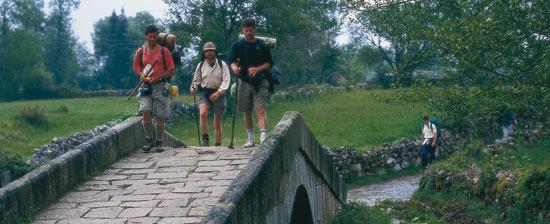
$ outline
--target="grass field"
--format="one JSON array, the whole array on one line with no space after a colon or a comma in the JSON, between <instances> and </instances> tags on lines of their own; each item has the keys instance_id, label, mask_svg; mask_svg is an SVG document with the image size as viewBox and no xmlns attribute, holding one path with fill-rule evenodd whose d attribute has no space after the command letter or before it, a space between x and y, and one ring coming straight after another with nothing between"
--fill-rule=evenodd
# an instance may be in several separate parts
<instances>
[{"instance_id":1,"label":"grass field","mask_svg":"<svg viewBox=\"0 0 550 224\"><path fill-rule=\"evenodd\" d=\"M375 99L375 95L385 96L392 90L374 90L366 92L333 93L309 99L270 102L268 109L269 129L273 128L278 123L285 111L297 111L301 113L310 128L322 144L336 147L343 146L358 148L364 148L390 142L403 137L417 136L420 116L423 108L417 105L390 105ZM48 143L55 137L68 136L78 132L83 131L116 119L125 117L135 114L137 110L137 104L135 100L127 101L125 97L101 97L76 99L24 101L0 103L0 148L16 153L26 158L33 154L33 149ZM193 118L179 124L170 131L189 145L197 145L197 131ZM24 108L37 106L44 110L47 122L37 126L30 125L21 118L19 111ZM245 135L242 114L236 118L235 144L243 144ZM229 145L231 116L227 115L224 120L224 126L223 145ZM177 99L186 103L193 103L191 96L184 96ZM211 143L213 144L213 129L210 129ZM63 112L62 107L66 107L68 112Z\"/></svg>"},{"instance_id":2,"label":"grass field","mask_svg":"<svg viewBox=\"0 0 550 224\"><path fill-rule=\"evenodd\" d=\"M99 98L67 99L63 100L52 100L20 101L16 102L0 103L0 130L1 148L8 151L14 152L25 158L29 157L34 153L33 149L39 146L49 143L55 137L62 137L71 135L78 132L90 129L98 125L114 120L118 118L130 116L136 112L137 106L136 101L127 101L125 97L101 97ZM42 124L33 126L22 119L19 112L20 109L37 106L45 111L46 122ZM62 107L66 107L68 109L65 113ZM9 135L8 139L4 138Z\"/></svg>"},{"instance_id":3,"label":"grass field","mask_svg":"<svg viewBox=\"0 0 550 224\"><path fill-rule=\"evenodd\" d=\"M420 121L424 108L419 105L390 105L380 101L377 96L386 96L393 90L373 90L371 91L360 91L340 93L332 93L306 100L276 101L269 104L267 108L268 112L268 126L270 130L277 124L286 111L298 111L304 118L307 124L321 144L337 147L343 146L361 149L391 142L403 137L411 137L420 135ZM172 133L190 145L198 145L198 140L196 124L192 120L173 128ZM239 114L236 120L235 131L235 145L244 144L246 133L244 129L243 115ZM230 141L231 117L226 115L223 124L223 134L222 145L228 145ZM213 145L213 133L212 116L209 116L209 132L211 141ZM259 138L258 130L255 123L256 142Z\"/></svg>"}]
</instances>

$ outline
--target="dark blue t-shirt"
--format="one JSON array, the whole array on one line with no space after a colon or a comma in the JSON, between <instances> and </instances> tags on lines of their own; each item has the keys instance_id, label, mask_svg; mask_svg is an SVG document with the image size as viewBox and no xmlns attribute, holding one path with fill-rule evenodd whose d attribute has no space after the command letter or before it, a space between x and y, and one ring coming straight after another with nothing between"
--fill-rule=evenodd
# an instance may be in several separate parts
<instances>
[{"instance_id":1,"label":"dark blue t-shirt","mask_svg":"<svg viewBox=\"0 0 550 224\"><path fill-rule=\"evenodd\" d=\"M239 74L239 78L243 81L256 84L261 82L261 80L266 76L262 73L258 73L255 77L250 77L248 74L248 68L260 66L268 62L273 67L273 62L270 50L266 46L262 40L258 39L253 43L241 39L234 43L231 49L230 59L230 63L237 63L237 59L240 59L238 64L241 69L241 73Z\"/></svg>"}]
</instances>

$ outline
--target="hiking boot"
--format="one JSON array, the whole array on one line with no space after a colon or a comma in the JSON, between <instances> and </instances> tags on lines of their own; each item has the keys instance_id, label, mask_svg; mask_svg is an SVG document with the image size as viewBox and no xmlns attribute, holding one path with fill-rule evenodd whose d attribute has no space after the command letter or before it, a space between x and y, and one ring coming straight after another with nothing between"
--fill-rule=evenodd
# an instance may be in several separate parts
<instances>
[{"instance_id":1,"label":"hiking boot","mask_svg":"<svg viewBox=\"0 0 550 224\"><path fill-rule=\"evenodd\" d=\"M261 135L260 138L260 144L261 144L267 139L267 135Z\"/></svg>"},{"instance_id":2,"label":"hiking boot","mask_svg":"<svg viewBox=\"0 0 550 224\"><path fill-rule=\"evenodd\" d=\"M145 152L149 152L153 146L151 137L146 136L144 142L144 146L143 144L142 151Z\"/></svg>"},{"instance_id":3,"label":"hiking boot","mask_svg":"<svg viewBox=\"0 0 550 224\"><path fill-rule=\"evenodd\" d=\"M254 140L252 138L248 138L247 141L244 146L246 148L254 147L255 145Z\"/></svg>"},{"instance_id":4,"label":"hiking boot","mask_svg":"<svg viewBox=\"0 0 550 224\"><path fill-rule=\"evenodd\" d=\"M163 144L162 140L157 140L155 143L156 152L160 152L164 151Z\"/></svg>"},{"instance_id":5,"label":"hiking boot","mask_svg":"<svg viewBox=\"0 0 550 224\"><path fill-rule=\"evenodd\" d=\"M204 147L209 147L209 140L207 139L202 139L202 141L201 146Z\"/></svg>"}]
</instances>

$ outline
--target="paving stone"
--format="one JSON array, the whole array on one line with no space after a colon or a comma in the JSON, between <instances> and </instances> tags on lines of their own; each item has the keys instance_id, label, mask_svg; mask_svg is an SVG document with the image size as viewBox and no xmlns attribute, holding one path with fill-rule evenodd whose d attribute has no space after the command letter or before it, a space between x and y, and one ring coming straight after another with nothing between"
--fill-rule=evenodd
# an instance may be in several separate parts
<instances>
[{"instance_id":1,"label":"paving stone","mask_svg":"<svg viewBox=\"0 0 550 224\"><path fill-rule=\"evenodd\" d=\"M211 208L211 206L199 206L191 208L190 213L189 211L189 216L206 216L208 212Z\"/></svg>"},{"instance_id":2,"label":"paving stone","mask_svg":"<svg viewBox=\"0 0 550 224\"><path fill-rule=\"evenodd\" d=\"M169 179L161 179L159 182L159 184L165 185L169 184L182 183L187 182L187 178L171 178Z\"/></svg>"},{"instance_id":3,"label":"paving stone","mask_svg":"<svg viewBox=\"0 0 550 224\"><path fill-rule=\"evenodd\" d=\"M146 174L136 174L138 175L133 175L129 176L129 178L127 179L132 180L137 180L146 179Z\"/></svg>"},{"instance_id":4,"label":"paving stone","mask_svg":"<svg viewBox=\"0 0 550 224\"><path fill-rule=\"evenodd\" d=\"M60 209L75 208L80 204L76 203L55 203L48 208L53 209Z\"/></svg>"},{"instance_id":5,"label":"paving stone","mask_svg":"<svg viewBox=\"0 0 550 224\"><path fill-rule=\"evenodd\" d=\"M130 194L134 192L136 190L126 189L121 189L117 190L109 190L101 192L95 195L98 196L104 196L102 195L111 196L118 196Z\"/></svg>"},{"instance_id":6,"label":"paving stone","mask_svg":"<svg viewBox=\"0 0 550 224\"><path fill-rule=\"evenodd\" d=\"M106 201L102 202L98 202L84 203L80 204L80 207L85 208L92 208L109 207L115 207L120 205L122 203L119 201Z\"/></svg>"},{"instance_id":7,"label":"paving stone","mask_svg":"<svg viewBox=\"0 0 550 224\"><path fill-rule=\"evenodd\" d=\"M237 160L233 160L229 163L232 165L238 165L247 164L249 161L249 159L241 159Z\"/></svg>"},{"instance_id":8,"label":"paving stone","mask_svg":"<svg viewBox=\"0 0 550 224\"><path fill-rule=\"evenodd\" d=\"M163 218L156 224L189 224L200 223L201 219L196 217L184 217L182 218Z\"/></svg>"},{"instance_id":9,"label":"paving stone","mask_svg":"<svg viewBox=\"0 0 550 224\"><path fill-rule=\"evenodd\" d=\"M241 171L242 170L235 170L233 171L223 171L219 172L217 176L212 177L212 179L217 180L232 180L236 178Z\"/></svg>"},{"instance_id":10,"label":"paving stone","mask_svg":"<svg viewBox=\"0 0 550 224\"><path fill-rule=\"evenodd\" d=\"M166 200L174 199L183 200L187 200L189 197L189 195L187 194L167 193L163 193L165 194L160 194L155 197L155 199Z\"/></svg>"},{"instance_id":11,"label":"paving stone","mask_svg":"<svg viewBox=\"0 0 550 224\"><path fill-rule=\"evenodd\" d=\"M198 160L201 161L213 161L218 159L218 156L216 155L210 155L208 156L204 156L198 157Z\"/></svg>"},{"instance_id":12,"label":"paving stone","mask_svg":"<svg viewBox=\"0 0 550 224\"><path fill-rule=\"evenodd\" d=\"M154 217L182 217L187 215L190 209L189 208L177 207L160 207L162 208L157 208L153 209L149 215L149 216Z\"/></svg>"},{"instance_id":13,"label":"paving stone","mask_svg":"<svg viewBox=\"0 0 550 224\"><path fill-rule=\"evenodd\" d=\"M217 175L217 172L210 172L206 173L190 173L188 176L188 178L205 178L212 177Z\"/></svg>"},{"instance_id":14,"label":"paving stone","mask_svg":"<svg viewBox=\"0 0 550 224\"><path fill-rule=\"evenodd\" d=\"M157 188L153 189L149 189L137 190L132 194L138 195L145 194L156 194L169 193L170 191L169 189Z\"/></svg>"},{"instance_id":15,"label":"paving stone","mask_svg":"<svg viewBox=\"0 0 550 224\"><path fill-rule=\"evenodd\" d=\"M54 224L58 221L56 220L37 220L32 223L34 224Z\"/></svg>"},{"instance_id":16,"label":"paving stone","mask_svg":"<svg viewBox=\"0 0 550 224\"><path fill-rule=\"evenodd\" d=\"M195 166L179 166L175 167L166 167L160 168L155 172L188 172L193 170L197 167Z\"/></svg>"},{"instance_id":17,"label":"paving stone","mask_svg":"<svg viewBox=\"0 0 550 224\"><path fill-rule=\"evenodd\" d=\"M164 200L160 203L158 207L186 207L188 203L188 201L186 198L185 200L179 199L175 199L171 200Z\"/></svg>"},{"instance_id":18,"label":"paving stone","mask_svg":"<svg viewBox=\"0 0 550 224\"><path fill-rule=\"evenodd\" d=\"M87 218L76 218L78 219L73 219L59 220L57 224L123 224L128 220L125 218L107 219Z\"/></svg>"},{"instance_id":19,"label":"paving stone","mask_svg":"<svg viewBox=\"0 0 550 224\"><path fill-rule=\"evenodd\" d=\"M193 171L196 172L210 172L223 171L227 171L232 170L236 167L234 166L218 166L214 167L198 167Z\"/></svg>"},{"instance_id":20,"label":"paving stone","mask_svg":"<svg viewBox=\"0 0 550 224\"><path fill-rule=\"evenodd\" d=\"M132 185L141 186L154 183L156 183L159 181L156 179L146 179L144 180L126 180L116 181L112 181L112 185Z\"/></svg>"},{"instance_id":21,"label":"paving stone","mask_svg":"<svg viewBox=\"0 0 550 224\"><path fill-rule=\"evenodd\" d=\"M163 173L151 173L147 175L147 179L161 179L178 178L183 178L187 177L188 173L189 172L167 172Z\"/></svg>"},{"instance_id":22,"label":"paving stone","mask_svg":"<svg viewBox=\"0 0 550 224\"><path fill-rule=\"evenodd\" d=\"M109 182L108 181L104 181L90 180L92 181L88 181L82 184L85 186L98 185L109 185Z\"/></svg>"},{"instance_id":23,"label":"paving stone","mask_svg":"<svg viewBox=\"0 0 550 224\"><path fill-rule=\"evenodd\" d=\"M213 198L209 197L207 198L195 199L195 200L191 202L191 207L201 206L208 205L214 205L218 202L219 198Z\"/></svg>"},{"instance_id":24,"label":"paving stone","mask_svg":"<svg viewBox=\"0 0 550 224\"><path fill-rule=\"evenodd\" d=\"M198 164L199 168L201 166L223 166L227 165L232 161L228 160L215 160L213 161L200 161Z\"/></svg>"},{"instance_id":25,"label":"paving stone","mask_svg":"<svg viewBox=\"0 0 550 224\"><path fill-rule=\"evenodd\" d=\"M124 202L129 201L145 201L154 199L155 195L125 195L123 196L116 196L112 198L111 197L111 201L120 201Z\"/></svg>"},{"instance_id":26,"label":"paving stone","mask_svg":"<svg viewBox=\"0 0 550 224\"><path fill-rule=\"evenodd\" d=\"M59 200L61 201L60 202L80 203L92 202L107 201L109 198L109 196L105 195L95 196L97 195L91 195L81 194L79 195L75 195L65 196ZM76 192L79 193L87 193L85 192Z\"/></svg>"},{"instance_id":27,"label":"paving stone","mask_svg":"<svg viewBox=\"0 0 550 224\"><path fill-rule=\"evenodd\" d=\"M197 160L193 159L171 159L167 160L158 161L156 166L160 168L165 167L171 167L190 166L194 166L197 164Z\"/></svg>"},{"instance_id":28,"label":"paving stone","mask_svg":"<svg viewBox=\"0 0 550 224\"><path fill-rule=\"evenodd\" d=\"M109 185L82 185L75 189L78 191L99 191L110 190L121 189L117 186Z\"/></svg>"},{"instance_id":29,"label":"paving stone","mask_svg":"<svg viewBox=\"0 0 550 224\"><path fill-rule=\"evenodd\" d=\"M121 174L145 174L152 173L156 171L156 169L128 169L123 171L122 170Z\"/></svg>"},{"instance_id":30,"label":"paving stone","mask_svg":"<svg viewBox=\"0 0 550 224\"><path fill-rule=\"evenodd\" d=\"M206 188L199 186L188 186L181 188L177 188L172 192L177 193L195 193L204 192L202 191Z\"/></svg>"},{"instance_id":31,"label":"paving stone","mask_svg":"<svg viewBox=\"0 0 550 224\"><path fill-rule=\"evenodd\" d=\"M150 168L153 164L153 162L144 162L142 163L116 163L112 165L113 168L128 169L143 169Z\"/></svg>"},{"instance_id":32,"label":"paving stone","mask_svg":"<svg viewBox=\"0 0 550 224\"><path fill-rule=\"evenodd\" d=\"M103 181L120 180L126 179L129 176L121 175L101 175L103 176L99 176L92 178L95 180Z\"/></svg>"},{"instance_id":33,"label":"paving stone","mask_svg":"<svg viewBox=\"0 0 550 224\"><path fill-rule=\"evenodd\" d=\"M130 218L143 217L147 216L148 213L152 211L153 208L126 208L117 216L119 217Z\"/></svg>"},{"instance_id":34,"label":"paving stone","mask_svg":"<svg viewBox=\"0 0 550 224\"><path fill-rule=\"evenodd\" d=\"M202 147L198 149L175 149L167 148L165 152L145 154L141 152L137 152L111 166L104 174L82 184L74 191L65 195L60 201L36 216L35 223L40 222L50 224L69 223L73 224L84 223L125 223L199 223L221 196L234 179L248 163L256 148L229 150L223 147Z\"/></svg>"},{"instance_id":35,"label":"paving stone","mask_svg":"<svg viewBox=\"0 0 550 224\"><path fill-rule=\"evenodd\" d=\"M148 208L153 208L158 206L159 200L150 200L148 201L140 201L130 202L126 202L120 205L120 207L131 207Z\"/></svg>"},{"instance_id":36,"label":"paving stone","mask_svg":"<svg viewBox=\"0 0 550 224\"><path fill-rule=\"evenodd\" d=\"M84 217L89 218L115 218L122 210L122 208L118 207L103 207L101 208L95 208L90 210Z\"/></svg>"},{"instance_id":37,"label":"paving stone","mask_svg":"<svg viewBox=\"0 0 550 224\"><path fill-rule=\"evenodd\" d=\"M152 224L156 223L159 219L160 218L146 217L143 217L139 218L128 218L127 224Z\"/></svg>"},{"instance_id":38,"label":"paving stone","mask_svg":"<svg viewBox=\"0 0 550 224\"><path fill-rule=\"evenodd\" d=\"M85 214L89 209L75 208L77 209L49 209L43 212L42 212L35 217L35 219L40 220L45 219L43 220L61 219L78 218Z\"/></svg>"}]
</instances>

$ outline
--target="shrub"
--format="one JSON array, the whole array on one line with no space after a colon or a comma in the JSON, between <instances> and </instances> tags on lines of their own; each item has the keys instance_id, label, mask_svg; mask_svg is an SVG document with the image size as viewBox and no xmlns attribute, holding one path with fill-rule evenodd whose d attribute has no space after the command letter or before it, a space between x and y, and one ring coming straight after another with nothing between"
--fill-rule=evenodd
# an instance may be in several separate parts
<instances>
[{"instance_id":1,"label":"shrub","mask_svg":"<svg viewBox=\"0 0 550 224\"><path fill-rule=\"evenodd\" d=\"M32 125L38 126L46 122L46 116L45 111L44 109L37 106L32 107L28 106L30 107L26 107L19 110L21 117L27 122Z\"/></svg>"},{"instance_id":2,"label":"shrub","mask_svg":"<svg viewBox=\"0 0 550 224\"><path fill-rule=\"evenodd\" d=\"M342 208L334 218L332 222L334 224L361 224L365 223L380 224L384 224L391 223L392 219L391 215L385 213L375 206L376 207L368 207L367 205L358 203L351 203L349 204L345 204Z\"/></svg>"},{"instance_id":3,"label":"shrub","mask_svg":"<svg viewBox=\"0 0 550 224\"><path fill-rule=\"evenodd\" d=\"M19 178L23 176L32 170L32 167L25 162L19 155L9 152L3 151L5 150L0 149L0 174L2 174L6 171L9 171L11 176L11 180L14 180ZM0 178L2 177L1 175Z\"/></svg>"},{"instance_id":4,"label":"shrub","mask_svg":"<svg viewBox=\"0 0 550 224\"><path fill-rule=\"evenodd\" d=\"M62 105L58 107L56 111L62 113L66 113L70 110L69 109L66 105Z\"/></svg>"}]
</instances>

